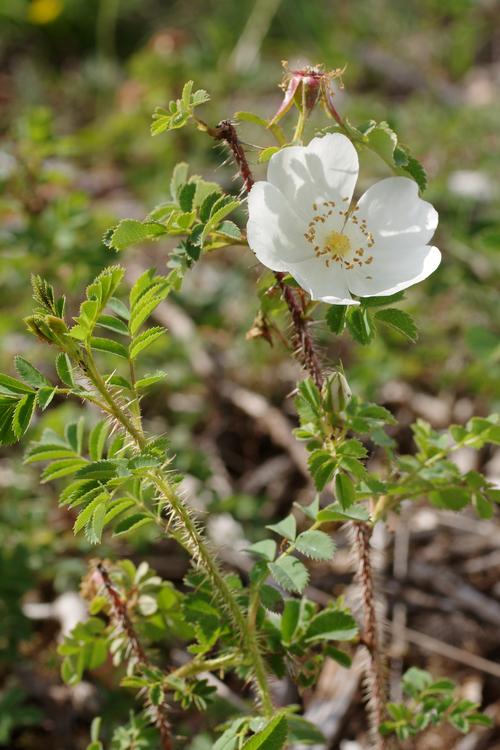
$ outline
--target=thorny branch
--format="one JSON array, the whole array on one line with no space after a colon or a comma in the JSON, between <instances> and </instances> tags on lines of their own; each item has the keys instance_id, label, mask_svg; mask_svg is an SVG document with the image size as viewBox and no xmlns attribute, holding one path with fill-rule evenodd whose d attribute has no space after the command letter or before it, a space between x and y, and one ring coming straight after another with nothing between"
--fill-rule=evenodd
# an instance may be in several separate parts
<instances>
[{"instance_id":1,"label":"thorny branch","mask_svg":"<svg viewBox=\"0 0 500 750\"><path fill-rule=\"evenodd\" d=\"M364 619L363 631L361 641L367 650L369 662L366 672L367 688L367 704L370 715L370 727L374 750L384 750L385 741L377 729L385 718L386 684L385 667L381 645L375 603L375 591L373 571L371 560L370 540L372 532L371 527L365 523L354 523L351 528L352 532L352 545L356 553L357 565L356 577L361 590Z\"/></svg>"},{"instance_id":2,"label":"thorny branch","mask_svg":"<svg viewBox=\"0 0 500 750\"><path fill-rule=\"evenodd\" d=\"M108 570L100 561L96 566L101 577L103 585L112 607L113 617L116 623L127 637L130 649L140 666L147 667L152 666L136 632L128 612L127 605L112 582ZM170 725L167 714L168 710L167 704L164 700L159 706L148 705L148 708L160 733L162 750L173 750L173 744Z\"/></svg>"},{"instance_id":3,"label":"thorny branch","mask_svg":"<svg viewBox=\"0 0 500 750\"><path fill-rule=\"evenodd\" d=\"M286 274L282 272L275 272L277 284L288 307L291 316L294 329L294 343L302 364L309 372L317 386L321 388L324 380L320 363L302 306L295 291L284 282ZM225 142L231 151L241 177L245 191L249 193L254 184L253 176L243 147L238 137L234 124L228 120L223 120L214 129L208 129L209 134L217 140Z\"/></svg>"},{"instance_id":4,"label":"thorny branch","mask_svg":"<svg viewBox=\"0 0 500 750\"><path fill-rule=\"evenodd\" d=\"M369 690L368 706L371 732L375 750L383 750L386 742L377 730L385 715L386 680L384 672L383 652L380 646L375 604L375 595L370 546L371 528L367 523L354 524L353 533L353 547L357 556L357 579L361 589L364 614L364 624L362 640L368 651L369 661L366 672ZM294 336L303 366L310 374L317 386L321 388L324 381L324 376L318 355L304 315L304 311L295 291L285 283L285 273L275 272L277 283L290 312L294 328ZM247 193L251 190L254 181L244 149L238 137L235 126L228 120L223 120L216 128L208 129L209 134L217 140L226 142L231 151Z\"/></svg>"}]
</instances>

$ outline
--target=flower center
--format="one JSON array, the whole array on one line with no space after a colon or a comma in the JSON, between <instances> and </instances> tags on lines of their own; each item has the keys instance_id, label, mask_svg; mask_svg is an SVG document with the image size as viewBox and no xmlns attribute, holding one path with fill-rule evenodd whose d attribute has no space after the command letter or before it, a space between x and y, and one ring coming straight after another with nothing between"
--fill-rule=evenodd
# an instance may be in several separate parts
<instances>
[{"instance_id":1,"label":"flower center","mask_svg":"<svg viewBox=\"0 0 500 750\"><path fill-rule=\"evenodd\" d=\"M333 231L327 235L325 239L325 249L330 252L331 255L334 260L341 258L345 258L351 250L351 242L348 236L339 232Z\"/></svg>"},{"instance_id":2,"label":"flower center","mask_svg":"<svg viewBox=\"0 0 500 750\"><path fill-rule=\"evenodd\" d=\"M349 197L343 197L341 207L337 207L336 202L331 200L321 200L312 204L313 215L307 226L304 238L313 248L316 258L322 259L328 269L333 262L347 271L371 264L374 259L370 252L375 243L373 235L368 229L364 219L360 220L356 214L359 210L358 206L342 208L349 202ZM330 229L333 222L337 229ZM349 231L337 231L340 227Z\"/></svg>"}]
</instances>

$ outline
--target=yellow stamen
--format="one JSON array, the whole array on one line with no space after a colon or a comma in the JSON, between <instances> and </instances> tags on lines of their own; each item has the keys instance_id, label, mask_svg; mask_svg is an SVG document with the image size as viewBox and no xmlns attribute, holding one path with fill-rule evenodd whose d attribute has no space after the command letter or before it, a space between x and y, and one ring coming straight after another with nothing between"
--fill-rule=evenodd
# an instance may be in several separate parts
<instances>
[{"instance_id":1,"label":"yellow stamen","mask_svg":"<svg viewBox=\"0 0 500 750\"><path fill-rule=\"evenodd\" d=\"M327 235L325 242L325 247L333 256L335 255L343 258L351 251L351 243L349 237L341 233L333 231Z\"/></svg>"}]
</instances>

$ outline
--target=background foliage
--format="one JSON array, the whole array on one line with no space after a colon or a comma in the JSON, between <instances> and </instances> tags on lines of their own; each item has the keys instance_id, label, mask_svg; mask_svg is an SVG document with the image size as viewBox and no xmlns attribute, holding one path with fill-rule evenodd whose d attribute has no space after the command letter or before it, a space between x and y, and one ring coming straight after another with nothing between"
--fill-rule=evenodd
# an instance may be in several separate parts
<instances>
[{"instance_id":1,"label":"background foliage","mask_svg":"<svg viewBox=\"0 0 500 750\"><path fill-rule=\"evenodd\" d=\"M356 124L372 118L388 121L424 163L430 176L426 197L437 206L441 219L437 243L444 251L444 264L424 285L411 290L405 305L418 322L420 341L415 347L388 327L366 350L336 338L323 324L314 329L327 357L340 354L357 392L392 409L401 425L393 436L402 452L416 452L411 433L404 427L418 415L438 429L499 408L500 358L498 307L500 224L498 102L500 11L497 3L375 0L338 3L299 0L190 3L129 0L5 0L0 11L0 126L3 138L0 153L1 344L0 369L10 373L14 353L31 358L33 346L21 320L31 312L30 272L42 274L69 294L68 309L75 315L82 287L115 257L100 238L124 216L141 218L161 200L169 200L172 167L187 156L206 181L221 181L227 191L239 191L224 151L188 128L166 138L149 137L150 112L180 95L184 81L190 79L213 95L202 116L212 123L250 108L267 118L278 108L281 58L347 68L335 103ZM168 380L143 401L146 418L158 433L168 431L178 470L188 474L190 486L214 524L227 524L230 512L240 525L235 532L254 542L267 534L262 527L289 512L293 498L309 496L304 476L279 440L245 414L240 389L260 395L294 419L289 394L299 374L281 346L245 338L258 309L253 284L260 273L250 252L238 248L208 257L187 276L182 292L174 295L165 323L173 335L158 339L145 354L148 371L168 370ZM2 693L0 704L0 742L9 747L81 748L88 742L90 716L100 711L110 727L135 706L118 692L106 665L93 670L81 692L61 687L57 650L61 617L34 619L27 604L60 601L61 594L75 591L94 551L88 539L72 536L73 516L56 505L57 483L39 485L39 472L15 448L1 451L0 634ZM148 560L161 577L183 578L186 561L146 528L134 542L103 539L124 557ZM162 272L171 242L161 240L143 250L126 252L132 278L150 264ZM38 419L31 432L36 441L47 427L60 432L80 415L77 406L61 402L57 409ZM499 480L498 456L486 447L469 468L487 468L490 478ZM383 164L366 157L363 181L386 176ZM260 468L285 465L277 481L257 480ZM202 727L190 750L211 747L210 727ZM329 591L328 571L318 566L313 582ZM256 173L265 171L251 145L248 150ZM258 137L249 124L241 128L247 143ZM226 718L223 704L213 714L214 727ZM133 718L122 739L124 748L136 729ZM492 704L500 695L487 682L485 692ZM354 737L361 731L353 719L344 736ZM41 346L35 357L42 370L45 353ZM489 578L477 584L490 593Z\"/></svg>"}]
</instances>

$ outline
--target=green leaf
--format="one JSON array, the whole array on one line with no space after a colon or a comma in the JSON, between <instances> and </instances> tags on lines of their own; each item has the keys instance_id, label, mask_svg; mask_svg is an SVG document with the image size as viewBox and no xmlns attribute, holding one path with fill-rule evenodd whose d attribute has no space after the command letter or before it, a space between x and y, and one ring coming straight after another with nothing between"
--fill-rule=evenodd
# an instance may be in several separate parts
<instances>
[{"instance_id":1,"label":"green leaf","mask_svg":"<svg viewBox=\"0 0 500 750\"><path fill-rule=\"evenodd\" d=\"M281 631L283 642L286 644L291 644L298 625L300 620L301 608L301 602L296 599L287 599L285 602L284 609L281 618Z\"/></svg>"},{"instance_id":2,"label":"green leaf","mask_svg":"<svg viewBox=\"0 0 500 750\"><path fill-rule=\"evenodd\" d=\"M41 482L43 483L75 473L82 467L86 466L85 460L80 458L75 458L71 459L63 459L55 461L45 468L41 476Z\"/></svg>"},{"instance_id":3,"label":"green leaf","mask_svg":"<svg viewBox=\"0 0 500 750\"><path fill-rule=\"evenodd\" d=\"M335 476L335 495L337 500L345 510L355 503L356 497L356 492L354 484L348 475L340 472Z\"/></svg>"},{"instance_id":4,"label":"green leaf","mask_svg":"<svg viewBox=\"0 0 500 750\"><path fill-rule=\"evenodd\" d=\"M210 216L204 227L200 237L200 242L202 246L210 233L216 230L225 218L240 205L240 201L228 195L221 195L211 208Z\"/></svg>"},{"instance_id":5,"label":"green leaf","mask_svg":"<svg viewBox=\"0 0 500 750\"><path fill-rule=\"evenodd\" d=\"M124 269L119 266L111 266L102 271L87 288L86 292L87 298L80 306L79 316L75 319L77 324L70 330L70 335L78 340L87 341L91 335L97 323L99 317L123 278Z\"/></svg>"},{"instance_id":6,"label":"green leaf","mask_svg":"<svg viewBox=\"0 0 500 750\"><path fill-rule=\"evenodd\" d=\"M227 237L233 240L240 240L242 236L241 231L237 225L233 221L227 220L222 222L218 229L218 233L223 234Z\"/></svg>"},{"instance_id":7,"label":"green leaf","mask_svg":"<svg viewBox=\"0 0 500 750\"><path fill-rule=\"evenodd\" d=\"M372 121L372 127L365 131L365 141L371 150L375 151L383 160L391 166L394 166L394 151L398 143L398 139L396 133L390 128L386 122L381 122L377 124Z\"/></svg>"},{"instance_id":8,"label":"green leaf","mask_svg":"<svg viewBox=\"0 0 500 750\"><path fill-rule=\"evenodd\" d=\"M261 127L268 129L268 121L256 114L252 112L246 111L239 111L234 114L234 119L237 121L241 121L248 122Z\"/></svg>"},{"instance_id":9,"label":"green leaf","mask_svg":"<svg viewBox=\"0 0 500 750\"><path fill-rule=\"evenodd\" d=\"M119 299L114 297L110 297L108 301L108 307L118 316L128 321L130 317L130 312L126 305Z\"/></svg>"},{"instance_id":10,"label":"green leaf","mask_svg":"<svg viewBox=\"0 0 500 750\"><path fill-rule=\"evenodd\" d=\"M396 174L403 175L410 175L417 183L421 191L425 190L427 183L427 179L425 171L423 167L410 153L407 147L398 141L397 133L391 129L387 123L383 121L378 123L372 120L362 130L362 141L372 150L376 153L393 169Z\"/></svg>"},{"instance_id":11,"label":"green leaf","mask_svg":"<svg viewBox=\"0 0 500 750\"><path fill-rule=\"evenodd\" d=\"M67 506L70 508L75 508L81 505L86 505L98 495L103 489L103 485L96 481L92 480L73 480L68 487L64 489L60 496L59 503L62 506Z\"/></svg>"},{"instance_id":12,"label":"green leaf","mask_svg":"<svg viewBox=\"0 0 500 750\"><path fill-rule=\"evenodd\" d=\"M402 680L403 692L411 697L417 697L420 693L431 685L433 681L432 676L428 671L420 669L416 667L410 667L404 674Z\"/></svg>"},{"instance_id":13,"label":"green leaf","mask_svg":"<svg viewBox=\"0 0 500 750\"><path fill-rule=\"evenodd\" d=\"M112 331L121 335L128 336L128 328L126 324L120 319L110 315L102 314L98 319L97 325Z\"/></svg>"},{"instance_id":14,"label":"green leaf","mask_svg":"<svg viewBox=\"0 0 500 750\"><path fill-rule=\"evenodd\" d=\"M129 326L132 337L136 334L138 329L151 313L169 293L171 289L171 285L167 277L158 276L148 285L144 291L138 293L136 284L131 291L131 300L134 299L131 303L131 314Z\"/></svg>"},{"instance_id":15,"label":"green leaf","mask_svg":"<svg viewBox=\"0 0 500 750\"><path fill-rule=\"evenodd\" d=\"M116 460L103 459L86 465L78 472L77 477L79 479L96 479L107 480L115 477L117 473L117 465Z\"/></svg>"},{"instance_id":16,"label":"green leaf","mask_svg":"<svg viewBox=\"0 0 500 750\"><path fill-rule=\"evenodd\" d=\"M339 335L343 332L346 324L346 315L348 306L340 305L330 305L326 317L326 321L329 328L334 334Z\"/></svg>"},{"instance_id":17,"label":"green leaf","mask_svg":"<svg viewBox=\"0 0 500 750\"><path fill-rule=\"evenodd\" d=\"M387 325L403 335L412 342L416 341L418 337L418 332L415 323L409 314L401 310L394 308L387 308L389 309L380 310L375 313L375 319Z\"/></svg>"},{"instance_id":18,"label":"green leaf","mask_svg":"<svg viewBox=\"0 0 500 750\"><path fill-rule=\"evenodd\" d=\"M347 314L347 326L354 340L363 345L368 345L373 339L374 333L369 314L367 309L363 307L350 307Z\"/></svg>"},{"instance_id":19,"label":"green leaf","mask_svg":"<svg viewBox=\"0 0 500 750\"><path fill-rule=\"evenodd\" d=\"M292 714L287 715L288 729L288 741L290 744L295 743L300 743L300 745L315 745L319 744L324 746L326 742L325 738L321 731L313 724L303 717Z\"/></svg>"},{"instance_id":20,"label":"green leaf","mask_svg":"<svg viewBox=\"0 0 500 750\"><path fill-rule=\"evenodd\" d=\"M130 471L140 473L150 469L159 467L162 463L161 459L156 456L150 455L140 455L134 457L129 460L128 465Z\"/></svg>"},{"instance_id":21,"label":"green leaf","mask_svg":"<svg viewBox=\"0 0 500 750\"><path fill-rule=\"evenodd\" d=\"M193 81L189 81L184 85L181 98L170 102L167 109L157 107L153 115L153 121L151 127L151 134L154 136L166 131L180 128L184 126L193 114L196 107L209 101L210 97L206 91L200 89L192 93Z\"/></svg>"},{"instance_id":22,"label":"green leaf","mask_svg":"<svg viewBox=\"0 0 500 750\"><path fill-rule=\"evenodd\" d=\"M419 161L411 155L406 147L401 147L406 155L407 159L407 163L401 168L406 172L416 181L421 192L425 191L427 184L427 174L425 169Z\"/></svg>"},{"instance_id":23,"label":"green leaf","mask_svg":"<svg viewBox=\"0 0 500 750\"><path fill-rule=\"evenodd\" d=\"M335 611L327 609L316 615L311 621L306 631L305 636L306 641L311 642L320 640L349 641L356 637L358 630L356 622L351 615L341 611Z\"/></svg>"},{"instance_id":24,"label":"green leaf","mask_svg":"<svg viewBox=\"0 0 500 750\"><path fill-rule=\"evenodd\" d=\"M265 163L276 153L281 150L279 146L270 146L261 150L258 156L258 163Z\"/></svg>"},{"instance_id":25,"label":"green leaf","mask_svg":"<svg viewBox=\"0 0 500 750\"><path fill-rule=\"evenodd\" d=\"M18 403L18 399L8 396L0 396L0 444L5 445L9 445L16 441L16 436L12 426L13 416Z\"/></svg>"},{"instance_id":26,"label":"green leaf","mask_svg":"<svg viewBox=\"0 0 500 750\"><path fill-rule=\"evenodd\" d=\"M167 373L160 371L156 372L158 373L148 375L136 381L136 390L142 390L152 385L156 384L165 380Z\"/></svg>"},{"instance_id":27,"label":"green leaf","mask_svg":"<svg viewBox=\"0 0 500 750\"><path fill-rule=\"evenodd\" d=\"M201 222L205 224L208 220L212 211L213 207L220 197L220 191L214 191L207 195L202 202L199 211L199 217Z\"/></svg>"},{"instance_id":28,"label":"green leaf","mask_svg":"<svg viewBox=\"0 0 500 750\"><path fill-rule=\"evenodd\" d=\"M335 545L329 535L322 531L318 530L308 530L300 533L295 542L295 546L298 551L308 557L317 560L329 560L333 557L335 550Z\"/></svg>"},{"instance_id":29,"label":"green leaf","mask_svg":"<svg viewBox=\"0 0 500 750\"><path fill-rule=\"evenodd\" d=\"M156 239L161 236L167 233L165 226L159 222L147 221L142 222L130 219L124 219L114 228L106 243L110 248L117 251L121 251L133 245Z\"/></svg>"},{"instance_id":30,"label":"green leaf","mask_svg":"<svg viewBox=\"0 0 500 750\"><path fill-rule=\"evenodd\" d=\"M246 718L239 717L232 721L230 725L213 745L212 750L236 750L239 743L238 737L242 729L246 723Z\"/></svg>"},{"instance_id":31,"label":"green leaf","mask_svg":"<svg viewBox=\"0 0 500 750\"><path fill-rule=\"evenodd\" d=\"M176 164L172 172L172 175L170 183L170 190L171 196L174 201L177 201L179 192L182 187L188 180L189 166L186 162L181 162Z\"/></svg>"},{"instance_id":32,"label":"green leaf","mask_svg":"<svg viewBox=\"0 0 500 750\"><path fill-rule=\"evenodd\" d=\"M130 345L129 350L130 359L135 359L139 353L149 346L166 332L164 328L160 326L147 329L139 334Z\"/></svg>"},{"instance_id":33,"label":"green leaf","mask_svg":"<svg viewBox=\"0 0 500 750\"><path fill-rule=\"evenodd\" d=\"M106 491L100 493L89 502L78 515L73 527L73 531L76 536L91 520L97 508L102 505L103 509L98 518L98 524L102 524L103 522L105 512L106 502L109 496Z\"/></svg>"},{"instance_id":34,"label":"green leaf","mask_svg":"<svg viewBox=\"0 0 500 750\"><path fill-rule=\"evenodd\" d=\"M337 461L327 450L319 449L314 451L309 455L308 462L309 469L317 490L322 490L331 479L337 467Z\"/></svg>"},{"instance_id":35,"label":"green leaf","mask_svg":"<svg viewBox=\"0 0 500 750\"><path fill-rule=\"evenodd\" d=\"M287 591L291 592L302 593L308 582L309 578L309 574L306 567L296 558L291 556L285 556L273 562L269 563L269 569L272 576L281 587Z\"/></svg>"},{"instance_id":36,"label":"green leaf","mask_svg":"<svg viewBox=\"0 0 500 750\"><path fill-rule=\"evenodd\" d=\"M317 514L320 508L319 505L319 495L316 495L313 501L307 506L303 506L298 503L294 503L295 507L302 511L308 518L314 521L316 520Z\"/></svg>"},{"instance_id":37,"label":"green leaf","mask_svg":"<svg viewBox=\"0 0 500 750\"><path fill-rule=\"evenodd\" d=\"M37 396L37 401L40 408L44 411L49 405L56 394L58 388L54 387L45 387L39 389Z\"/></svg>"},{"instance_id":38,"label":"green leaf","mask_svg":"<svg viewBox=\"0 0 500 750\"><path fill-rule=\"evenodd\" d=\"M458 487L454 488L446 488L432 491L428 493L429 500L437 507L456 511L463 509L469 502L471 496L464 488Z\"/></svg>"},{"instance_id":39,"label":"green leaf","mask_svg":"<svg viewBox=\"0 0 500 750\"><path fill-rule=\"evenodd\" d=\"M65 447L60 445L42 444L37 444L26 453L25 463L33 463L41 461L52 460L63 458L79 458L75 452L68 447Z\"/></svg>"},{"instance_id":40,"label":"green leaf","mask_svg":"<svg viewBox=\"0 0 500 750\"><path fill-rule=\"evenodd\" d=\"M117 265L106 267L87 288L86 295L89 300L96 300L99 304L99 306L102 310L119 285L124 275L124 269Z\"/></svg>"},{"instance_id":41,"label":"green leaf","mask_svg":"<svg viewBox=\"0 0 500 750\"><path fill-rule=\"evenodd\" d=\"M266 528L289 540L293 542L296 536L296 521L294 516L291 514L284 519L276 524L271 525L267 525Z\"/></svg>"},{"instance_id":42,"label":"green leaf","mask_svg":"<svg viewBox=\"0 0 500 750\"><path fill-rule=\"evenodd\" d=\"M132 388L131 383L127 379L122 376L115 373L107 378L107 383L124 389L131 390Z\"/></svg>"},{"instance_id":43,"label":"green leaf","mask_svg":"<svg viewBox=\"0 0 500 750\"><path fill-rule=\"evenodd\" d=\"M90 734L90 739L94 742L99 740L100 729L102 721L101 717L98 716L93 719L91 723Z\"/></svg>"},{"instance_id":44,"label":"green leaf","mask_svg":"<svg viewBox=\"0 0 500 750\"><path fill-rule=\"evenodd\" d=\"M29 393L33 393L33 389L21 382L7 375L0 373L0 393L3 393L11 395L15 395Z\"/></svg>"},{"instance_id":45,"label":"green leaf","mask_svg":"<svg viewBox=\"0 0 500 750\"><path fill-rule=\"evenodd\" d=\"M260 588L260 596L261 604L268 610L274 612L281 612L283 605L283 598L280 592L275 588L264 583Z\"/></svg>"},{"instance_id":46,"label":"green leaf","mask_svg":"<svg viewBox=\"0 0 500 750\"><path fill-rule=\"evenodd\" d=\"M273 561L276 554L277 546L275 541L271 539L267 540L264 540L251 545L249 548L249 551L256 556L261 557L269 561Z\"/></svg>"},{"instance_id":47,"label":"green leaf","mask_svg":"<svg viewBox=\"0 0 500 750\"><path fill-rule=\"evenodd\" d=\"M143 513L137 513L125 518L116 525L114 532L114 536L125 534L138 529L143 526L153 522L150 516Z\"/></svg>"},{"instance_id":48,"label":"green leaf","mask_svg":"<svg viewBox=\"0 0 500 750\"><path fill-rule=\"evenodd\" d=\"M14 360L16 369L21 378L23 379L26 384L34 388L39 388L48 386L52 388L52 385L48 379L35 367L21 356L17 355Z\"/></svg>"},{"instance_id":49,"label":"green leaf","mask_svg":"<svg viewBox=\"0 0 500 750\"><path fill-rule=\"evenodd\" d=\"M13 414L12 423L12 429L17 439L20 439L29 427L33 414L35 408L36 398L35 394L25 394L18 402Z\"/></svg>"},{"instance_id":50,"label":"green leaf","mask_svg":"<svg viewBox=\"0 0 500 750\"><path fill-rule=\"evenodd\" d=\"M196 183L194 182L183 184L178 194L178 199L180 207L184 212L190 212L193 207L193 203L196 190Z\"/></svg>"},{"instance_id":51,"label":"green leaf","mask_svg":"<svg viewBox=\"0 0 500 750\"><path fill-rule=\"evenodd\" d=\"M95 510L92 516L89 526L86 530L86 536L89 542L93 544L97 544L101 542L102 534L105 525L106 507L106 503L100 503Z\"/></svg>"},{"instance_id":52,"label":"green leaf","mask_svg":"<svg viewBox=\"0 0 500 750\"><path fill-rule=\"evenodd\" d=\"M104 351L121 357L128 360L128 349L122 344L110 339L96 337L92 337L90 342L93 349L100 351Z\"/></svg>"},{"instance_id":53,"label":"green leaf","mask_svg":"<svg viewBox=\"0 0 500 750\"><path fill-rule=\"evenodd\" d=\"M349 520L362 521L368 521L370 516L368 510L365 506L358 504L354 504L345 509L338 503L333 503L320 510L317 515L317 520L323 523L330 522L336 522Z\"/></svg>"},{"instance_id":54,"label":"green leaf","mask_svg":"<svg viewBox=\"0 0 500 750\"><path fill-rule=\"evenodd\" d=\"M109 430L108 426L104 420L101 420L94 426L89 435L89 455L92 461L99 461L102 457L104 448Z\"/></svg>"},{"instance_id":55,"label":"green leaf","mask_svg":"<svg viewBox=\"0 0 500 750\"><path fill-rule=\"evenodd\" d=\"M286 716L282 714L278 714L275 718L268 722L264 729L260 731L244 743L242 750L281 750L285 745L287 738L287 720Z\"/></svg>"},{"instance_id":56,"label":"green leaf","mask_svg":"<svg viewBox=\"0 0 500 750\"><path fill-rule=\"evenodd\" d=\"M351 668L352 664L352 660L350 656L344 652L330 645L325 647L325 655L336 661L340 665L347 669Z\"/></svg>"},{"instance_id":57,"label":"green leaf","mask_svg":"<svg viewBox=\"0 0 500 750\"><path fill-rule=\"evenodd\" d=\"M377 296L365 298L364 297L361 301L362 306L367 307L384 307L404 299L406 292L404 291L400 291L388 296Z\"/></svg>"},{"instance_id":58,"label":"green leaf","mask_svg":"<svg viewBox=\"0 0 500 750\"><path fill-rule=\"evenodd\" d=\"M494 514L494 510L493 506L490 502L486 496L479 492L472 494L472 502L477 514L479 518L484 519L491 519Z\"/></svg>"},{"instance_id":59,"label":"green leaf","mask_svg":"<svg viewBox=\"0 0 500 750\"><path fill-rule=\"evenodd\" d=\"M113 519L130 508L135 505L134 499L129 498L121 498L114 500L108 504L104 521L104 525L107 525Z\"/></svg>"},{"instance_id":60,"label":"green leaf","mask_svg":"<svg viewBox=\"0 0 500 750\"><path fill-rule=\"evenodd\" d=\"M74 387L75 383L72 369L71 362L68 355L64 352L60 352L57 356L56 361L56 369L58 376L62 383L70 387Z\"/></svg>"}]
</instances>

